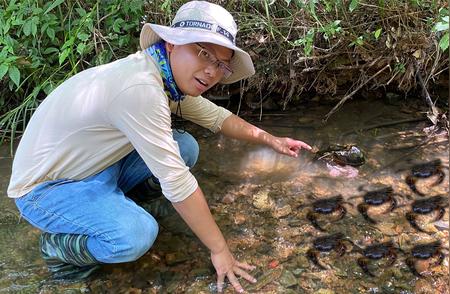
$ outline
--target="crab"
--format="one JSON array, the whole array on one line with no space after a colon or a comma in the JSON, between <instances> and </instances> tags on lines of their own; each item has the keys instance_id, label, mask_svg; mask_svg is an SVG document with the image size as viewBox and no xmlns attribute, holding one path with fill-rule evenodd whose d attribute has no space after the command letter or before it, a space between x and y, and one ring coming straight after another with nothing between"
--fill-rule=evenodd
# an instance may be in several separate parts
<instances>
[{"instance_id":1,"label":"crab","mask_svg":"<svg viewBox=\"0 0 450 294\"><path fill-rule=\"evenodd\" d=\"M310 206L312 206L312 210L308 211L306 216L307 218L315 228L321 231L326 231L317 223L317 215L320 214L328 215L333 213L337 211L339 212L339 217L335 220L340 220L346 215L347 211L343 204L345 203L352 204L344 201L342 195L338 195L329 198L319 199L314 201Z\"/></svg>"},{"instance_id":2,"label":"crab","mask_svg":"<svg viewBox=\"0 0 450 294\"><path fill-rule=\"evenodd\" d=\"M397 257L397 252L398 248L395 247L392 241L385 242L371 245L370 245L365 248L359 249L359 250L363 257L358 258L357 263L365 273L375 278L375 276L369 269L369 265L372 260L378 260L384 258L388 258L388 262L385 266L390 266L396 261Z\"/></svg>"},{"instance_id":3,"label":"crab","mask_svg":"<svg viewBox=\"0 0 450 294\"><path fill-rule=\"evenodd\" d=\"M416 219L418 214L423 215L429 214L435 211L438 211L438 214L434 220L435 221L441 220L445 213L445 208L449 206L447 197L440 195L436 195L438 196L433 196L428 198L415 200L411 205L411 211L406 214L406 218L411 225L413 227L419 231L428 233L418 225Z\"/></svg>"},{"instance_id":4,"label":"crab","mask_svg":"<svg viewBox=\"0 0 450 294\"><path fill-rule=\"evenodd\" d=\"M325 149L317 151L315 158L317 160L324 160L325 162L329 162L344 166L348 165L353 166L362 166L365 162L365 158L363 153L359 147L355 145L332 145Z\"/></svg>"},{"instance_id":5,"label":"crab","mask_svg":"<svg viewBox=\"0 0 450 294\"><path fill-rule=\"evenodd\" d=\"M426 163L417 164L413 166L410 171L405 180L407 184L413 192L421 196L425 196L425 194L418 190L416 186L417 179L422 179L429 178L433 176L438 176L437 180L431 186L435 186L443 182L445 175L443 169L448 167L443 166L440 159L437 159Z\"/></svg>"},{"instance_id":6,"label":"crab","mask_svg":"<svg viewBox=\"0 0 450 294\"><path fill-rule=\"evenodd\" d=\"M317 238L313 241L313 245L306 253L309 260L322 269L326 269L326 267L320 263L319 258L320 253L324 252L328 253L334 251L340 256L344 255L346 251L346 246L343 242L347 241L342 233L336 233L330 235L322 236Z\"/></svg>"},{"instance_id":7,"label":"crab","mask_svg":"<svg viewBox=\"0 0 450 294\"><path fill-rule=\"evenodd\" d=\"M363 197L363 202L357 205L357 209L368 222L375 224L378 222L368 215L368 211L371 206L380 206L386 203L390 203L389 207L385 213L390 212L397 208L398 203L395 196L402 196L399 194L394 193L392 187L388 186L376 190L370 191L366 191L365 195L351 197L348 199L353 199ZM362 187L360 187L359 190L364 191Z\"/></svg>"},{"instance_id":8,"label":"crab","mask_svg":"<svg viewBox=\"0 0 450 294\"><path fill-rule=\"evenodd\" d=\"M434 241L434 242L423 244L417 245L411 249L410 256L406 259L406 263L409 268L414 275L418 277L422 277L422 274L417 271L416 264L418 260L427 260L432 258L437 257L436 265L441 265L445 257L445 255L443 251L444 249L442 246L440 241Z\"/></svg>"}]
</instances>

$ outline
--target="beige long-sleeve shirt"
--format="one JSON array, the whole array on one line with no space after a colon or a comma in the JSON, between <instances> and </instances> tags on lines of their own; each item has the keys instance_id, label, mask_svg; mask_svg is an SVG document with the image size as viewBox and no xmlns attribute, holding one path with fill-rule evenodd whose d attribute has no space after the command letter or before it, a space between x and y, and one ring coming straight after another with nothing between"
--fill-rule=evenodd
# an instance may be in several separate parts
<instances>
[{"instance_id":1,"label":"beige long-sleeve shirt","mask_svg":"<svg viewBox=\"0 0 450 294\"><path fill-rule=\"evenodd\" d=\"M33 115L18 146L13 163L12 174L7 195L12 198L23 196L39 184L46 181L65 178L79 180L95 174L112 165L135 149L143 159L151 171L160 181L164 195L172 202L182 201L194 192L198 184L181 157L177 143L172 137L171 114L175 112L177 104L171 101L164 92L163 83L156 65L151 57L142 51L111 63L89 69L79 73L58 86L43 102ZM215 132L220 131L223 121L232 113L202 97L187 97L181 103L183 117Z\"/></svg>"}]
</instances>

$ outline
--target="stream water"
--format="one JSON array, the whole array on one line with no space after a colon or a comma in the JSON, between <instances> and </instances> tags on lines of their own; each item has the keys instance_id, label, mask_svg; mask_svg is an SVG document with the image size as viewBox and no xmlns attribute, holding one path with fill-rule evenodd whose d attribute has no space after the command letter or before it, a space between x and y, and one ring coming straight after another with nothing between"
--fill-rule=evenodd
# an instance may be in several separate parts
<instances>
[{"instance_id":1,"label":"stream water","mask_svg":"<svg viewBox=\"0 0 450 294\"><path fill-rule=\"evenodd\" d=\"M413 228L405 218L413 200L424 198L413 193L404 181L412 165L440 158L446 175L442 184L432 186L436 178L417 180L417 188L428 196L443 194L448 195L448 137L441 133L430 139L424 135L424 128L430 125L426 120L375 128L374 126L396 121L415 120L425 108L403 105L408 101L388 101L350 101L325 124L321 121L331 106L304 107L297 110L278 114L263 113L261 122L257 116L246 116L248 120L276 135L295 137L321 149L332 143L357 144L365 153L366 163L359 168L359 174L355 178L332 177L325 166L313 160L313 155L304 151L297 159L280 156L269 149L228 139L191 125L186 126L198 139L201 152L199 161L193 170L207 198L214 216L236 257L258 267L253 273L259 281L251 286L241 280L249 293L448 293L448 250L442 249L446 256L442 264L437 264L437 257L415 263L422 278L412 274L405 262L411 249L415 245L438 240L448 249L448 225L449 215L447 207L442 221L434 222L437 211L417 218L418 224L429 233L420 232ZM209 253L198 240L182 227L171 231L171 225L177 225L177 218L163 227L155 245L147 254L134 263L106 265L87 282L65 283L52 281L40 256L38 245L39 231L19 218L15 204L5 196L12 162L7 146L1 146L0 154L0 293L215 293L215 274L209 260ZM362 198L348 198L362 195L361 186L367 191L383 186L392 186L400 207L390 212L385 212L390 205L369 208L368 213L378 223L370 224L356 209ZM345 253L341 256L335 252L318 254L323 270L306 257L316 237L339 232L355 244L344 242ZM348 211L340 221L335 213L317 216L317 221L326 232L318 231L307 218L313 200L339 195L349 202L342 205ZM386 258L368 263L373 277L363 271L357 261L362 257L361 252L352 249L392 240L397 257L391 266ZM224 293L233 293L232 287L228 286Z\"/></svg>"}]
</instances>

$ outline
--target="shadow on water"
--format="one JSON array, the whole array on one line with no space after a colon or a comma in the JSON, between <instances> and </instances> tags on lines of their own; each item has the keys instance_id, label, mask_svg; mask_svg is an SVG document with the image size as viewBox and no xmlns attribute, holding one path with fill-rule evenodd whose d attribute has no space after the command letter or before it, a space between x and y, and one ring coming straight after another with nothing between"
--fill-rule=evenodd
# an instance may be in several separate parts
<instances>
[{"instance_id":1,"label":"shadow on water","mask_svg":"<svg viewBox=\"0 0 450 294\"><path fill-rule=\"evenodd\" d=\"M199 162L193 171L207 197L214 216L237 258L258 266L253 273L258 279L257 285L249 285L242 281L248 291L256 293L448 293L448 256L440 266L435 264L436 258L415 263L423 278L414 276L406 264L408 253L414 245L439 240L448 248L448 208L440 222L432 223L436 213L418 218L418 223L430 233L419 232L410 226L404 215L411 209L412 198L422 198L413 194L405 182L407 171L414 163L430 161L438 158L448 167L448 138L442 134L429 141L422 131L429 123L419 120L417 114L399 105L391 105L376 101L349 102L324 125L321 120L330 108L321 106L280 115L266 116L254 123L277 135L295 137L322 149L330 143L356 144L365 152L366 161L355 178L332 177L324 166L314 161L312 155L305 152L295 159L279 155L268 149L227 139L189 124L188 129L198 138L201 151ZM5 197L11 162L5 150L0 160L0 184L2 196L0 200L0 292L47 293L202 293L215 292L214 271L209 260L209 254L196 238L185 234L173 233L163 228L154 247L136 262L117 265L107 265L90 281L74 284L56 284L50 281L38 251L38 231L23 221L18 222L18 216L13 202ZM361 186L368 190L383 186L391 186L395 192L404 196L397 196L399 208L387 213L388 205L370 208L368 212L377 223L373 224L364 219L356 208L363 198L348 199L365 193L357 189ZM391 240L400 250L392 266L384 259L370 262L368 268L376 275L372 278L359 267L357 261L363 255L352 247L364 247ZM308 259L307 252L317 237L339 232L357 245L345 245L346 252L341 256L335 252L318 254L323 270ZM348 213L339 221L336 213L317 216L317 221L326 232L318 231L307 218L312 200L339 195L352 204L343 203ZM417 181L417 188L430 196L448 193L448 170L444 169L447 178L439 185L431 186L436 178ZM407 120L412 121L379 128L374 126ZM224 292L233 293L229 286Z\"/></svg>"}]
</instances>

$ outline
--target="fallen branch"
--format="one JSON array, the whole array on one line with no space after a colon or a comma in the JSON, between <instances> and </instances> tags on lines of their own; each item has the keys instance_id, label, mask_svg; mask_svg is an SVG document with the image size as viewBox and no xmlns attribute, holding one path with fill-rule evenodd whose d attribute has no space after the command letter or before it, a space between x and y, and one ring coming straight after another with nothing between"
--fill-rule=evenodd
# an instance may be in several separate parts
<instances>
[{"instance_id":1,"label":"fallen branch","mask_svg":"<svg viewBox=\"0 0 450 294\"><path fill-rule=\"evenodd\" d=\"M421 118L417 118L407 119L389 122L372 125L362 128L349 131L343 134L344 136L352 133L357 132L365 131L373 129L378 128L386 127L395 125L400 124L412 122L415 122L424 121L428 118L422 117Z\"/></svg>"},{"instance_id":2,"label":"fallen branch","mask_svg":"<svg viewBox=\"0 0 450 294\"><path fill-rule=\"evenodd\" d=\"M356 89L349 94L342 98L338 104L327 114L325 115L324 122L326 122L332 114L333 114L349 99L365 85L370 81L381 73L386 69L390 67L390 65L388 64L380 70L374 75L368 79L364 82L359 85Z\"/></svg>"},{"instance_id":3,"label":"fallen branch","mask_svg":"<svg viewBox=\"0 0 450 294\"><path fill-rule=\"evenodd\" d=\"M341 54L339 53L332 53L328 54L317 56L301 57L294 61L293 65L295 65L302 62L306 61L315 60L325 59L334 56Z\"/></svg>"},{"instance_id":4,"label":"fallen branch","mask_svg":"<svg viewBox=\"0 0 450 294\"><path fill-rule=\"evenodd\" d=\"M433 125L437 125L440 115L441 111L435 106L431 99L431 97L429 93L423 80L416 62L415 61L416 75L416 76L420 85L422 88L422 92L424 96L425 100L431 111L428 111L427 116L433 124Z\"/></svg>"}]
</instances>

